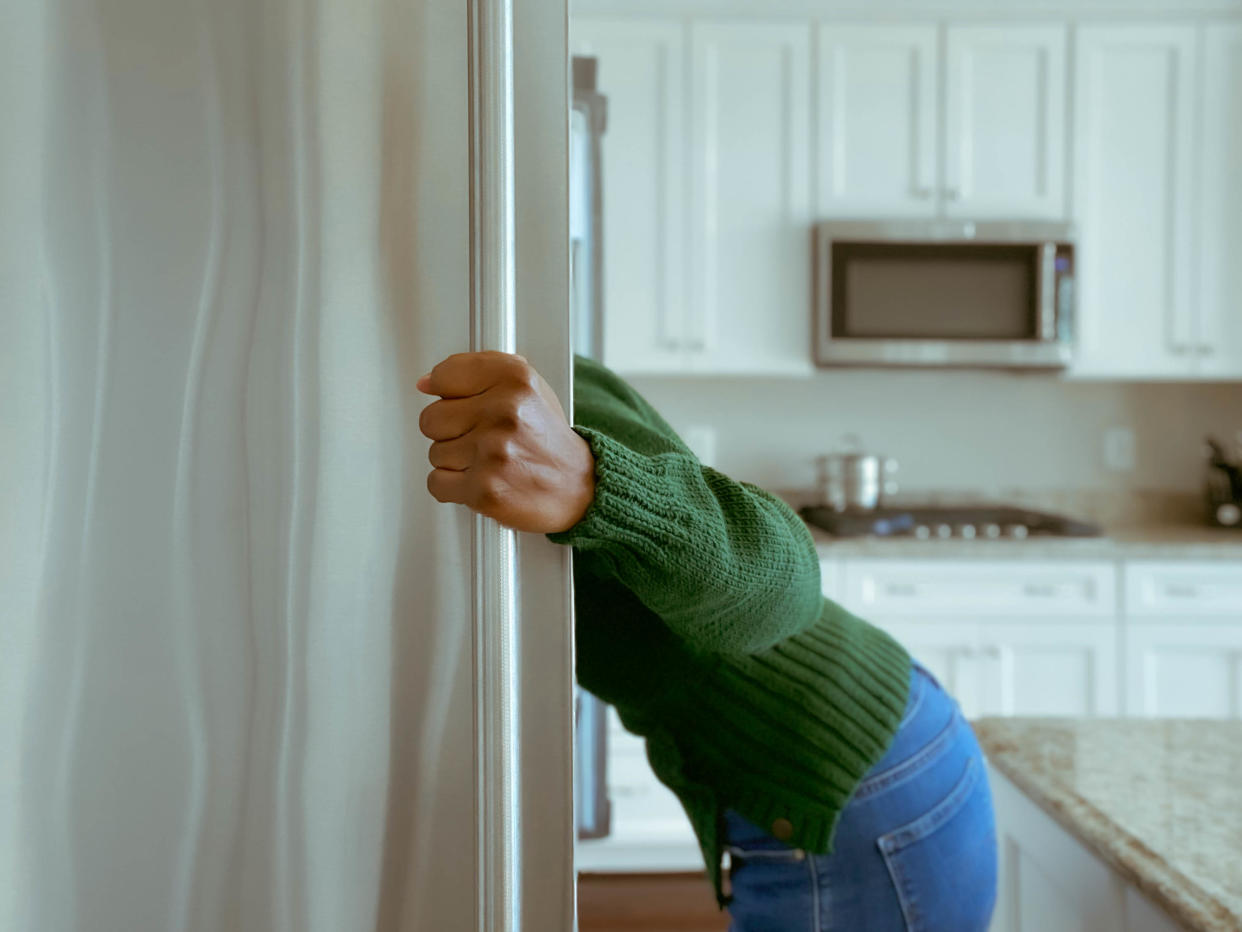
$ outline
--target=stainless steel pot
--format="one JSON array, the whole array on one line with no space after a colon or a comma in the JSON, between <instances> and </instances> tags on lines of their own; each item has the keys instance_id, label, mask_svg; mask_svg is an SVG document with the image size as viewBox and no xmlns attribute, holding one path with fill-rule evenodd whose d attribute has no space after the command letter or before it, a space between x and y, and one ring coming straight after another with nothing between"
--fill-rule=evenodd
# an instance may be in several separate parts
<instances>
[{"instance_id":1,"label":"stainless steel pot","mask_svg":"<svg viewBox=\"0 0 1242 932\"><path fill-rule=\"evenodd\" d=\"M818 490L822 504L838 512L874 510L882 504L884 496L896 494L897 486L893 477L899 468L895 459L870 454L850 452L824 455L817 460L819 468Z\"/></svg>"}]
</instances>

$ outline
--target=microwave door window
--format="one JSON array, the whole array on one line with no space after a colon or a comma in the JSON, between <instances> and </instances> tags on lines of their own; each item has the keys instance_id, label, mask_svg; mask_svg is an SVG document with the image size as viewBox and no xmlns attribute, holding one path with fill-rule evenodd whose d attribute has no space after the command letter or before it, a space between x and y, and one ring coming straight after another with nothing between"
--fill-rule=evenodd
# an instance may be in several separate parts
<instances>
[{"instance_id":1,"label":"microwave door window","mask_svg":"<svg viewBox=\"0 0 1242 932\"><path fill-rule=\"evenodd\" d=\"M833 248L833 334L839 338L913 340L1031 340L1037 337L1035 249L1007 245L835 244Z\"/></svg>"}]
</instances>

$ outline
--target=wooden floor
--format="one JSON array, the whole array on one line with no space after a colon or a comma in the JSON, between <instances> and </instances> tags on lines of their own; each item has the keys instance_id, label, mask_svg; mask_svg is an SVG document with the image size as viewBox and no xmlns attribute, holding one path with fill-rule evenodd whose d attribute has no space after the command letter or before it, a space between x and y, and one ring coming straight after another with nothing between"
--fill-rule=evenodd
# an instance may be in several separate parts
<instances>
[{"instance_id":1,"label":"wooden floor","mask_svg":"<svg viewBox=\"0 0 1242 932\"><path fill-rule=\"evenodd\" d=\"M727 932L729 916L718 909L711 887L702 873L670 874L579 874L579 932L718 932Z\"/></svg>"}]
</instances>

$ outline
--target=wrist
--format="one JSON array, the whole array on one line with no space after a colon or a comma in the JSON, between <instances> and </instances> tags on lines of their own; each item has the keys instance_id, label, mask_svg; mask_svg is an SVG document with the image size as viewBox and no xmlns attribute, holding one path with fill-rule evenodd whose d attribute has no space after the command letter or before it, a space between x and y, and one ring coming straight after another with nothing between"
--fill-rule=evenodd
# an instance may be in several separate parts
<instances>
[{"instance_id":1,"label":"wrist","mask_svg":"<svg viewBox=\"0 0 1242 932\"><path fill-rule=\"evenodd\" d=\"M572 472L573 479L569 484L570 490L567 496L568 509L562 526L552 533L562 533L570 530L581 521L594 501L596 483L595 476L596 460L588 442L576 432L572 432L577 452L575 458L576 464Z\"/></svg>"}]
</instances>

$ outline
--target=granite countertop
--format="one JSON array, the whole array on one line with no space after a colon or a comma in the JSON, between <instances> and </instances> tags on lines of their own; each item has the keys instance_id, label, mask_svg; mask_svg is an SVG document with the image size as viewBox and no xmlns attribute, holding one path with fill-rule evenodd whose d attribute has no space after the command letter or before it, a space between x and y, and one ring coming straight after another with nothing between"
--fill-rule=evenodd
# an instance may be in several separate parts
<instances>
[{"instance_id":1,"label":"granite countertop","mask_svg":"<svg viewBox=\"0 0 1242 932\"><path fill-rule=\"evenodd\" d=\"M875 538L837 538L815 527L809 528L821 557L875 557L921 559L925 558L1040 559L1242 559L1242 531L1199 525L1149 525L1110 528L1104 536L1078 538L1035 536L1023 540L939 539L922 540L911 537Z\"/></svg>"},{"instance_id":2,"label":"granite countertop","mask_svg":"<svg viewBox=\"0 0 1242 932\"><path fill-rule=\"evenodd\" d=\"M1237 931L1242 928L1242 735L1242 722L1175 719L1063 719L983 718L972 724L989 761L1036 803L1169 914L1192 929Z\"/></svg>"}]
</instances>

